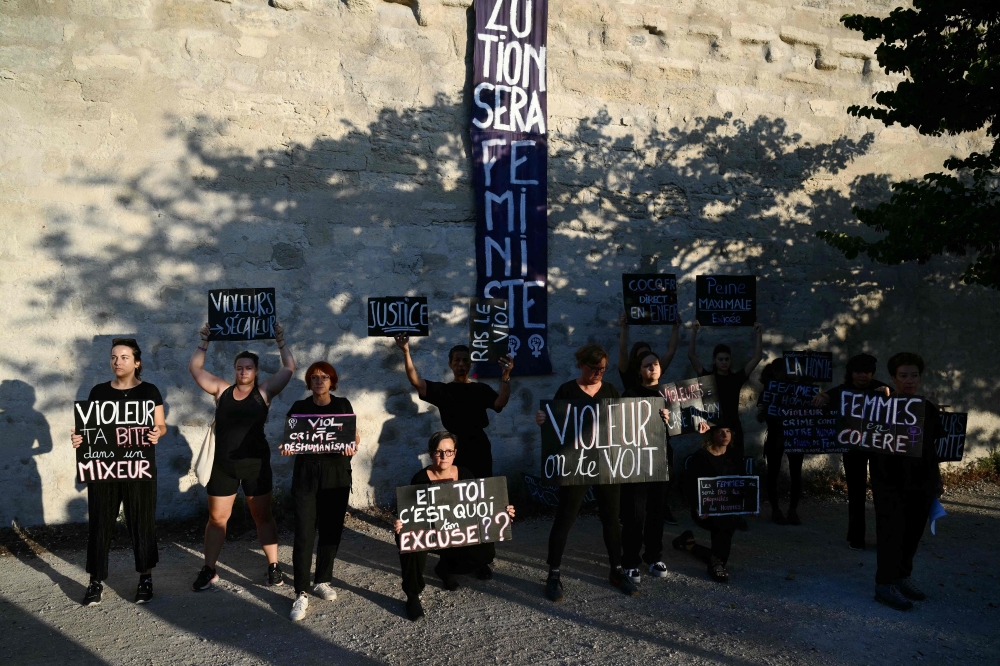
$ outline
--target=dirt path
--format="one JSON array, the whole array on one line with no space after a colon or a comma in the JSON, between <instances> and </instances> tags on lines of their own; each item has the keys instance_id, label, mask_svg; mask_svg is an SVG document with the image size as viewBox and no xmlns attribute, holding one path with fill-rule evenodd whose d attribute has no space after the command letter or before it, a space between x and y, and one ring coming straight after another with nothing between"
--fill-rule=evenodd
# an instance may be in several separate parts
<instances>
[{"instance_id":1,"label":"dirt path","mask_svg":"<svg viewBox=\"0 0 1000 666\"><path fill-rule=\"evenodd\" d=\"M386 531L355 520L345 534L335 573L340 598L332 603L313 599L307 620L297 625L287 620L293 590L261 586L266 561L252 540L226 544L220 569L223 581L215 590L194 595L188 588L200 565L198 542L161 541L161 561L155 572L155 600L145 607L131 603L136 579L129 550L115 549L103 605L87 609L78 606L86 585L85 550L65 549L39 556L0 557L0 662L10 664L365 664L775 664L913 664L919 662L997 665L1000 661L1000 488L988 485L984 491L951 493L944 503L950 515L939 523L937 536L925 535L914 575L931 597L911 612L899 614L872 601L875 549L858 553L845 548L846 506L840 500L808 500L799 511L807 523L801 527L779 527L759 519L751 520L751 531L736 534L728 587L709 582L702 566L687 554L670 550L664 557L672 573L664 580L643 578L640 597L626 598L606 583L606 558L596 517L581 517L573 531L563 567L567 601L553 605L541 595L549 520L537 519L516 523L513 542L499 548L495 579L486 583L463 577L459 592L445 592L431 571L435 557L430 558L424 602L428 620L417 625L405 620L395 548ZM281 562L290 574L291 546L281 546ZM668 539L691 525L686 518L679 527L668 528ZM875 523L869 506L869 540Z\"/></svg>"}]
</instances>

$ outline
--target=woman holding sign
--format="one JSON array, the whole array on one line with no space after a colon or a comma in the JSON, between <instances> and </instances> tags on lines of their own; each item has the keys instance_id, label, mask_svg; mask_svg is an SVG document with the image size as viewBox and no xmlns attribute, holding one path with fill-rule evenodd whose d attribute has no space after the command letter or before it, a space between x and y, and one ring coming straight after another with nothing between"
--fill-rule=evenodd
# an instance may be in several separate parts
<instances>
[{"instance_id":1,"label":"woman holding sign","mask_svg":"<svg viewBox=\"0 0 1000 666\"><path fill-rule=\"evenodd\" d=\"M337 592L331 585L334 562L340 544L352 483L351 462L360 443L360 433L355 429L354 446L345 446L343 452L317 453L300 453L295 456L291 493L295 509L295 534L293 548L293 570L296 599L290 613L290 620L297 621L304 619L308 605L309 576L313 557L313 546L317 531L319 536L313 594L323 600L336 600ZM328 363L320 361L310 365L305 374L305 382L312 392L312 396L295 402L286 414L289 418L295 415L353 415L354 411L349 399L330 394L338 385L337 371ZM291 455L283 450L281 455Z\"/></svg>"},{"instance_id":2,"label":"woman holding sign","mask_svg":"<svg viewBox=\"0 0 1000 666\"><path fill-rule=\"evenodd\" d=\"M126 526L132 541L136 571L140 574L135 599L135 603L148 603L153 595L151 570L159 560L155 532L156 480L103 481L88 483L88 499L89 531L86 570L90 575L90 582L82 602L84 606L98 605L102 602L103 582L108 576L108 559L113 530L123 504ZM155 446L166 431L163 400L156 386L140 379L142 369L141 351L134 338L119 338L112 341L110 363L115 379L92 387L88 401L125 403L128 411L128 403L138 402L140 407L153 404L151 422L144 423L143 441ZM72 436L73 448L83 445L83 436L74 430Z\"/></svg>"},{"instance_id":3,"label":"woman holding sign","mask_svg":"<svg viewBox=\"0 0 1000 666\"><path fill-rule=\"evenodd\" d=\"M592 487L597 501L610 567L609 582L629 596L638 595L638 588L621 566L622 544L620 517L620 484L596 484L592 486L582 485L558 486L558 505L549 538L547 561L550 567L546 585L546 596L552 601L560 603L564 598L560 567L569 533L581 507L588 488ZM608 366L608 353L598 344L586 344L574 352L581 377L565 383L557 389L553 400L589 400L616 399L620 397L616 387L602 380ZM545 424L547 417L544 411L536 411L536 423L540 426Z\"/></svg>"},{"instance_id":4,"label":"woman holding sign","mask_svg":"<svg viewBox=\"0 0 1000 666\"><path fill-rule=\"evenodd\" d=\"M783 427L783 418L767 415L767 406L759 399L757 407L757 420L767 424L764 452L767 462L767 471L765 484L768 500L772 510L772 521L777 524L797 526L803 524L797 513L797 508L802 492L802 468L805 454L785 451ZM787 457L788 461L790 481L790 491L789 510L787 516L781 511L778 501L778 483L783 455ZM768 364L761 373L760 381L766 387L770 381L790 381L785 371L783 359L777 359Z\"/></svg>"},{"instance_id":5,"label":"woman holding sign","mask_svg":"<svg viewBox=\"0 0 1000 666\"><path fill-rule=\"evenodd\" d=\"M210 329L207 324L199 331L201 341L189 363L189 370L199 386L215 398L216 408L214 425L216 445L211 477L206 487L208 498L209 518L205 532L205 563L192 586L195 591L208 589L218 578L215 566L225 540L226 528L238 490L241 486L257 528L258 537L269 564L266 580L268 585L283 585L283 576L278 564L277 526L271 510L272 482L269 447L264 432L270 404L291 379L295 366L293 356L286 346L281 325L275 322L274 329L282 366L278 372L258 384L258 356L248 351L241 352L235 359L235 383L231 385L225 380L210 373L204 369Z\"/></svg>"},{"instance_id":6,"label":"woman holding sign","mask_svg":"<svg viewBox=\"0 0 1000 666\"><path fill-rule=\"evenodd\" d=\"M762 328L759 322L754 323L754 354L744 367L732 371L732 351L726 344L717 344L713 351L713 365L706 369L697 358L697 336L701 328L700 322L696 318L692 324L688 358L698 376L713 375L716 382L722 424L730 429L733 438L728 448L728 453L741 464L745 452L744 435L739 413L739 402L741 389L762 359Z\"/></svg>"},{"instance_id":7,"label":"woman holding sign","mask_svg":"<svg viewBox=\"0 0 1000 666\"><path fill-rule=\"evenodd\" d=\"M433 463L412 476L410 485L430 485L454 481L480 478L465 468L456 466L454 462L458 449L458 438L450 432L440 431L433 434L428 443L428 452ZM433 551L441 557L435 570L449 591L455 591L459 586L456 576L474 573L482 580L493 577L488 565L493 558L492 544L481 544L470 546L454 547ZM419 596L425 586L423 573L429 551L400 552L403 589L407 596L406 609L408 618L413 622L425 617ZM394 527L398 545L403 526L402 520L396 519ZM513 519L515 514L514 506L507 505L506 513Z\"/></svg>"}]
</instances>

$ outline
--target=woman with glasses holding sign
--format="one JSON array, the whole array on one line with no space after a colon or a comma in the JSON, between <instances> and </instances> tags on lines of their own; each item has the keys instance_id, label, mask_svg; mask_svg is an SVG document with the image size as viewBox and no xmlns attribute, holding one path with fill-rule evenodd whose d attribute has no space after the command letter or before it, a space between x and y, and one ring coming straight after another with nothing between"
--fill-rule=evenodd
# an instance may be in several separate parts
<instances>
[{"instance_id":1,"label":"woman with glasses holding sign","mask_svg":"<svg viewBox=\"0 0 1000 666\"><path fill-rule=\"evenodd\" d=\"M282 368L268 379L258 383L258 356L248 351L240 352L234 361L235 383L231 385L227 381L208 372L204 368L210 330L207 324L199 331L200 342L189 363L189 370L199 386L215 398L216 408L214 425L216 446L211 477L206 487L208 498L209 518L205 532L205 563L192 586L195 591L209 589L218 579L215 566L225 540L226 528L238 490L241 486L257 528L258 537L269 564L266 580L268 585L283 585L283 576L278 564L277 525L272 513L272 475L270 463L270 449L263 432L271 402L283 389L291 378L295 368L293 356L285 344L282 326L274 323L275 339L279 350Z\"/></svg>"},{"instance_id":2,"label":"woman with glasses holding sign","mask_svg":"<svg viewBox=\"0 0 1000 666\"><path fill-rule=\"evenodd\" d=\"M336 590L331 586L333 567L341 539L352 483L351 462L360 443L360 433L355 429L354 446L344 446L343 452L317 453L300 453L295 455L291 494L295 509L295 532L293 548L293 573L296 598L289 616L292 621L304 620L308 606L309 575L312 563L313 547L317 531L319 536L313 594L323 600L336 600ZM354 411L349 399L330 394L339 387L337 371L328 363L320 361L310 365L305 374L305 382L313 395L295 402L286 414L289 419L294 415L353 415ZM292 455L283 449L281 455Z\"/></svg>"},{"instance_id":3,"label":"woman with glasses holding sign","mask_svg":"<svg viewBox=\"0 0 1000 666\"><path fill-rule=\"evenodd\" d=\"M410 485L428 485L480 478L466 468L455 465L458 443L458 436L446 431L440 431L433 434L429 440L427 450L432 461L430 465L416 473L410 481ZM441 557L434 571L442 580L446 589L453 592L460 586L455 576L476 573L481 580L493 577L488 565L493 559L492 544L481 543L476 545L447 548L433 551ZM407 616L413 622L425 617L419 595L425 587L423 574L429 550L400 553L403 590L407 596L406 607ZM402 520L396 519L394 529L399 546L399 536L404 526ZM507 505L506 513L513 519L515 514L514 506Z\"/></svg>"},{"instance_id":4,"label":"woman with glasses holding sign","mask_svg":"<svg viewBox=\"0 0 1000 666\"><path fill-rule=\"evenodd\" d=\"M88 483L88 513L89 531L86 570L90 575L90 582L82 602L84 606L101 604L104 582L108 576L108 559L113 530L119 514L120 506L124 505L125 523L132 541L136 571L140 574L135 599L135 603L148 603L153 595L151 570L158 562L157 546L155 533L156 479L148 480L104 481ZM140 348L134 338L121 338L112 340L110 364L115 380L93 386L88 401L128 403L137 402L143 407L152 404L152 421L141 425L145 430L142 436L143 443L154 446L167 431L161 394L155 385L141 380L142 365ZM78 449L83 443L83 435L72 432L72 446Z\"/></svg>"},{"instance_id":5,"label":"woman with glasses holding sign","mask_svg":"<svg viewBox=\"0 0 1000 666\"><path fill-rule=\"evenodd\" d=\"M582 485L558 486L558 505L549 538L547 561L550 567L546 585L546 597L555 602L561 602L564 598L560 567L569 533L581 507L588 488L592 487L597 501L610 566L609 583L631 596L638 594L638 589L621 565L622 541L620 518L620 484L596 484L592 486ZM621 396L613 385L603 380L608 364L608 354L599 344L588 344L579 348L575 353L580 376L561 385L555 393L554 400L588 400L617 399ZM544 411L536 411L536 423L540 426L545 424L547 417Z\"/></svg>"}]
</instances>

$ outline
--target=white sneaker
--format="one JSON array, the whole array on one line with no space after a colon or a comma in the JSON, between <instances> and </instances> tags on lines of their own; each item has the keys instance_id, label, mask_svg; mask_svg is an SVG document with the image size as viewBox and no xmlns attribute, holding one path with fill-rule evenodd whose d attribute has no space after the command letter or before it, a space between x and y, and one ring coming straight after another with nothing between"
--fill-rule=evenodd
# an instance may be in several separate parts
<instances>
[{"instance_id":1,"label":"white sneaker","mask_svg":"<svg viewBox=\"0 0 1000 666\"><path fill-rule=\"evenodd\" d=\"M327 601L332 601L337 599L337 590L329 583L326 582L315 585L312 591L313 595Z\"/></svg>"},{"instance_id":2,"label":"white sneaker","mask_svg":"<svg viewBox=\"0 0 1000 666\"><path fill-rule=\"evenodd\" d=\"M292 621L297 622L302 620L305 618L308 605L308 599L307 595L303 593L297 597L293 604L289 617Z\"/></svg>"},{"instance_id":3,"label":"white sneaker","mask_svg":"<svg viewBox=\"0 0 1000 666\"><path fill-rule=\"evenodd\" d=\"M637 568L633 568L631 569L624 569L625 575L629 577L634 584L639 584L641 581L640 570Z\"/></svg>"},{"instance_id":4,"label":"white sneaker","mask_svg":"<svg viewBox=\"0 0 1000 666\"><path fill-rule=\"evenodd\" d=\"M668 570L666 566L662 561L659 561L650 565L648 570L651 576L662 578L667 576Z\"/></svg>"}]
</instances>

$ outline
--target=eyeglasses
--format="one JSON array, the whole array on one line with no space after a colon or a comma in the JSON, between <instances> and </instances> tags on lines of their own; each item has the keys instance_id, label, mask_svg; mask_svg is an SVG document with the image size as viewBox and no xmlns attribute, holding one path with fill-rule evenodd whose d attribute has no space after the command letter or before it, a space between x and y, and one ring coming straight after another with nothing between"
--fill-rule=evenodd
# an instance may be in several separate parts
<instances>
[{"instance_id":1,"label":"eyeglasses","mask_svg":"<svg viewBox=\"0 0 1000 666\"><path fill-rule=\"evenodd\" d=\"M447 450L443 450L439 449L432 454L433 457L440 458L450 458L454 457L456 453L456 449Z\"/></svg>"},{"instance_id":2,"label":"eyeglasses","mask_svg":"<svg viewBox=\"0 0 1000 666\"><path fill-rule=\"evenodd\" d=\"M317 381L322 382L331 380L330 376L318 374L313 374L310 379L310 381Z\"/></svg>"},{"instance_id":3,"label":"eyeglasses","mask_svg":"<svg viewBox=\"0 0 1000 666\"><path fill-rule=\"evenodd\" d=\"M607 365L601 366L594 366L589 364L585 364L590 370L596 374L600 374L604 373L607 369Z\"/></svg>"}]
</instances>

